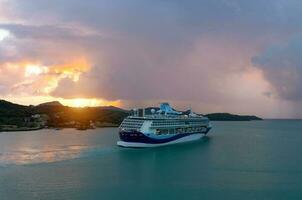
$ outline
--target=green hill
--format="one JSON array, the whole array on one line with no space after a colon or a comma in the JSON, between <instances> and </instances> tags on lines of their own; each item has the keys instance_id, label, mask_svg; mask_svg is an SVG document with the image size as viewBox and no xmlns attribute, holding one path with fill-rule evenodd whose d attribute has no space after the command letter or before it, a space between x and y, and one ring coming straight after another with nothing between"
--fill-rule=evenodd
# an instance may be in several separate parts
<instances>
[{"instance_id":1,"label":"green hill","mask_svg":"<svg viewBox=\"0 0 302 200\"><path fill-rule=\"evenodd\" d=\"M69 126L73 127L75 125L84 125L89 126L90 122L101 124L106 124L119 125L125 117L129 115L129 111L124 110L116 107L111 106L97 107L93 107L77 108L71 107L55 104L42 104L33 108L32 113L37 114L46 114L49 118L48 122L48 126L52 126L54 127L61 126L59 127Z\"/></svg>"},{"instance_id":2,"label":"green hill","mask_svg":"<svg viewBox=\"0 0 302 200\"><path fill-rule=\"evenodd\" d=\"M93 126L91 124L98 126L118 126L126 116L130 115L133 112L112 106L76 108L65 106L58 102L50 102L41 104L37 106L25 106L12 103L4 100L0 100L0 126L13 125L17 127L33 127L40 123L41 126L58 127L73 127L82 129ZM227 113L214 113L204 115L213 121L239 121L262 120L259 117L246 115L235 115ZM146 114L151 114L151 109L157 110L160 108L154 107L150 107L146 109ZM185 111L184 113L189 113L189 111Z\"/></svg>"},{"instance_id":3,"label":"green hill","mask_svg":"<svg viewBox=\"0 0 302 200\"><path fill-rule=\"evenodd\" d=\"M204 116L209 118L212 121L248 121L257 120L261 120L263 119L256 116L246 115L238 115L227 113L212 113L210 114L205 114ZM158 107L149 107L145 109L145 113L147 114L151 114L151 110L153 109L156 111L160 110L159 109ZM186 110L188 111L179 111L181 112L188 115L190 112L190 110Z\"/></svg>"},{"instance_id":4,"label":"green hill","mask_svg":"<svg viewBox=\"0 0 302 200\"><path fill-rule=\"evenodd\" d=\"M262 119L256 116L244 115L236 115L228 113L213 113L212 114L208 114L204 115L207 117L212 121L245 121L258 120L262 120Z\"/></svg>"},{"instance_id":5,"label":"green hill","mask_svg":"<svg viewBox=\"0 0 302 200\"><path fill-rule=\"evenodd\" d=\"M12 103L4 100L0 100L0 125L4 125L2 124L9 125L16 125L20 126L23 125L24 122L24 118L30 116L28 106L24 106Z\"/></svg>"}]
</instances>

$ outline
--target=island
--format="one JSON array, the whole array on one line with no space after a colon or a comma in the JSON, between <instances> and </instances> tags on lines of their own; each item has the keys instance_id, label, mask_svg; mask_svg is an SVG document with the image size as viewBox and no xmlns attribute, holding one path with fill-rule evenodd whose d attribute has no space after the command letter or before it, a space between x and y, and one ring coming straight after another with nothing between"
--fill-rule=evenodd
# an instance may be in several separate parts
<instances>
[{"instance_id":1,"label":"island","mask_svg":"<svg viewBox=\"0 0 302 200\"><path fill-rule=\"evenodd\" d=\"M0 131L23 131L36 130L44 128L53 128L57 129L64 128L75 128L79 130L93 129L100 127L117 127L125 117L131 115L132 111L112 106L89 107L79 108L71 107L62 105L61 103L57 101L44 103L36 106L31 105L27 106L12 103L4 100L0 100ZM240 121L263 120L257 116L241 115L237 115L226 113L213 113L203 115L207 117L212 121ZM160 108L154 107L146 108L146 113L151 112L151 108L157 110ZM190 111L182 111L185 113Z\"/></svg>"},{"instance_id":2,"label":"island","mask_svg":"<svg viewBox=\"0 0 302 200\"><path fill-rule=\"evenodd\" d=\"M213 114L209 114L203 115L207 117L212 121L249 121L258 120L262 120L262 118L252 115L238 115L227 113L211 113Z\"/></svg>"}]
</instances>

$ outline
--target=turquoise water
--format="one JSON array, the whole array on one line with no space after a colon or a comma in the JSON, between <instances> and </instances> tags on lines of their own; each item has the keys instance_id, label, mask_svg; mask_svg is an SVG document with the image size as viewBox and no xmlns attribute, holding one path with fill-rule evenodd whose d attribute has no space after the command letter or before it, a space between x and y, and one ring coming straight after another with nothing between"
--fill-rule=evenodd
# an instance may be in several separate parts
<instances>
[{"instance_id":1,"label":"turquoise water","mask_svg":"<svg viewBox=\"0 0 302 200\"><path fill-rule=\"evenodd\" d=\"M72 200L85 199L164 199L302 199L302 121L287 120L267 120L255 122L213 122L214 128L206 138L192 143L149 149L125 149L116 147L117 135L117 129L113 128L100 129L85 131L78 131L71 129L59 130L42 130L35 132L4 133L0 134L0 200L26 200L41 199L45 200L64 199Z\"/></svg>"}]
</instances>

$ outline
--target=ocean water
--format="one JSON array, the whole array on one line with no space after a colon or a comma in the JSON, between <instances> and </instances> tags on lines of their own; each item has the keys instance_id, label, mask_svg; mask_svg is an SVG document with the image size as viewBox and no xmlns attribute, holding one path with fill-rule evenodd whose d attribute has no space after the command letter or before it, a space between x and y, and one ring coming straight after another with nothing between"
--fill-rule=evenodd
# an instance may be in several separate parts
<instances>
[{"instance_id":1,"label":"ocean water","mask_svg":"<svg viewBox=\"0 0 302 200\"><path fill-rule=\"evenodd\" d=\"M208 136L198 141L189 143L149 149L128 149L116 147L116 142L118 138L116 128L108 128L84 131L79 131L71 129L58 130L43 130L32 132L0 133L0 200L29 200L40 199L44 200L115 199L131 200L136 199L241 199L302 199L302 121L296 120L264 120L266 121L242 122L213 122L213 127Z\"/></svg>"}]
</instances>

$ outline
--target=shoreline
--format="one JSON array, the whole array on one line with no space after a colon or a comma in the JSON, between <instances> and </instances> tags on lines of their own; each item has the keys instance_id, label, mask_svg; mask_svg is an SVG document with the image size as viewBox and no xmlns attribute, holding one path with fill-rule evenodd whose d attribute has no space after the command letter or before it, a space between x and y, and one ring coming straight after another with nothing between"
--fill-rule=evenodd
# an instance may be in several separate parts
<instances>
[{"instance_id":1,"label":"shoreline","mask_svg":"<svg viewBox=\"0 0 302 200\"><path fill-rule=\"evenodd\" d=\"M2 129L1 128L0 133L3 132L18 132L31 131L35 131L40 130L45 128L43 127L39 127L31 128L21 127L23 128L9 129Z\"/></svg>"},{"instance_id":2,"label":"shoreline","mask_svg":"<svg viewBox=\"0 0 302 200\"><path fill-rule=\"evenodd\" d=\"M116 128L120 126L116 124L107 124L109 125L105 125L101 126L101 125L93 127L87 128L83 128L83 129L79 127L64 126L50 127L36 127L32 128L26 127L15 128L4 129L0 129L0 133L7 132L22 132L31 131L35 131L43 129L51 129L58 130L58 131L62 129L73 129L81 131L96 129L101 128ZM287 119L264 119L260 120L210 120L213 122L248 122L254 121L273 120L289 120ZM296 119L290 119L293 120L298 120Z\"/></svg>"},{"instance_id":3,"label":"shoreline","mask_svg":"<svg viewBox=\"0 0 302 200\"><path fill-rule=\"evenodd\" d=\"M59 130L57 131L64 129L73 129L81 131L91 130L101 128L116 128L119 126L104 126L100 127L91 128L83 129L79 129L76 127L41 127L37 128L39 127L33 128L27 128L23 127L25 128L11 129L4 129L0 130L0 133L11 132L25 132L36 131L44 129L48 129Z\"/></svg>"}]
</instances>

